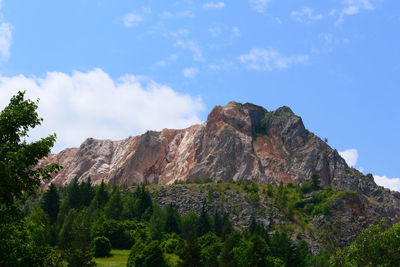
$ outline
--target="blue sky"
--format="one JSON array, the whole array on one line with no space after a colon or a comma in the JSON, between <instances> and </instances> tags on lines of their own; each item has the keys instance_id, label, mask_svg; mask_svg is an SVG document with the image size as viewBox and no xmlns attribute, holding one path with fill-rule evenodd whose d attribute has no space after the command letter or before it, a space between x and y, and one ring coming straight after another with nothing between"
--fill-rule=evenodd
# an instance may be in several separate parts
<instances>
[{"instance_id":1,"label":"blue sky","mask_svg":"<svg viewBox=\"0 0 400 267\"><path fill-rule=\"evenodd\" d=\"M117 139L139 134L148 129L179 128L204 121L211 107L233 101L255 103L271 110L283 105L289 106L303 118L307 128L321 137L327 137L330 145L345 154L347 160L366 173L372 173L387 186L400 190L400 179L388 180L400 176L399 152L400 108L400 2L384 0L302 0L182 1L40 0L36 1L2 0L0 12L0 106L4 106L15 90L26 90L29 97L41 99L41 114L45 119L42 129L32 133L33 137L55 132L59 135L56 151L69 146L77 146L88 136Z\"/></svg>"}]
</instances>

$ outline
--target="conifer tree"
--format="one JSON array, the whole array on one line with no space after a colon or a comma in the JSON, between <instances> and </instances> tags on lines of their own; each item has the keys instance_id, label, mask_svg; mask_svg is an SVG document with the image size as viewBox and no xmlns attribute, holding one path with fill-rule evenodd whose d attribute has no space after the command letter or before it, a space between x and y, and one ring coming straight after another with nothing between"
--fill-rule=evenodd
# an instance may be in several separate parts
<instances>
[{"instance_id":1,"label":"conifer tree","mask_svg":"<svg viewBox=\"0 0 400 267\"><path fill-rule=\"evenodd\" d=\"M164 226L164 231L167 233L178 233L180 232L179 227L180 229L180 218L179 213L176 208L172 205L171 204L166 207L165 223Z\"/></svg>"},{"instance_id":2,"label":"conifer tree","mask_svg":"<svg viewBox=\"0 0 400 267\"><path fill-rule=\"evenodd\" d=\"M198 232L199 236L201 236L209 232L210 232L211 228L209 215L208 214L203 205L199 218L199 227Z\"/></svg>"},{"instance_id":3,"label":"conifer tree","mask_svg":"<svg viewBox=\"0 0 400 267\"><path fill-rule=\"evenodd\" d=\"M89 177L86 182L82 182L80 185L81 196L82 200L82 205L85 206L89 206L96 193L91 183L91 178Z\"/></svg>"},{"instance_id":4,"label":"conifer tree","mask_svg":"<svg viewBox=\"0 0 400 267\"><path fill-rule=\"evenodd\" d=\"M220 237L222 236L222 230L223 226L222 223L222 219L218 212L216 210L213 217L213 229L214 233Z\"/></svg>"},{"instance_id":5,"label":"conifer tree","mask_svg":"<svg viewBox=\"0 0 400 267\"><path fill-rule=\"evenodd\" d=\"M108 201L109 197L109 193L107 192L106 185L104 182L104 180L102 180L100 185L97 191L94 199L96 203L97 207L103 209L106 204Z\"/></svg>"},{"instance_id":6,"label":"conifer tree","mask_svg":"<svg viewBox=\"0 0 400 267\"><path fill-rule=\"evenodd\" d=\"M135 204L137 214L137 218L140 220L147 220L150 218L152 210L152 202L150 194L146 189L144 184L138 186L134 196L135 196L136 202L136 206Z\"/></svg>"},{"instance_id":7,"label":"conifer tree","mask_svg":"<svg viewBox=\"0 0 400 267\"><path fill-rule=\"evenodd\" d=\"M56 222L60 204L60 199L57 188L53 183L51 183L47 191L45 192L41 201L41 205L42 209L46 212L52 224Z\"/></svg>"},{"instance_id":8,"label":"conifer tree","mask_svg":"<svg viewBox=\"0 0 400 267\"><path fill-rule=\"evenodd\" d=\"M78 179L76 176L68 186L67 191L68 191L67 196L67 202L69 207L72 208L79 209L82 205L82 196L79 183L78 184Z\"/></svg>"},{"instance_id":9,"label":"conifer tree","mask_svg":"<svg viewBox=\"0 0 400 267\"><path fill-rule=\"evenodd\" d=\"M120 191L118 187L114 187L112 194L110 199L105 206L104 210L107 218L112 219L118 220L121 216L122 211L123 207Z\"/></svg>"}]
</instances>

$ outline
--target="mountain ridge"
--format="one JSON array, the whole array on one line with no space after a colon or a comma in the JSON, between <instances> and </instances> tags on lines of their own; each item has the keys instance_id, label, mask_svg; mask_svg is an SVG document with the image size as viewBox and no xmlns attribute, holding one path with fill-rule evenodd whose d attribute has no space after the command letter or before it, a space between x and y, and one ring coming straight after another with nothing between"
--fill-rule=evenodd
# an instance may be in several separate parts
<instances>
[{"instance_id":1,"label":"mountain ridge","mask_svg":"<svg viewBox=\"0 0 400 267\"><path fill-rule=\"evenodd\" d=\"M79 148L69 148L41 160L39 166L57 162L63 165L64 169L53 177L52 182L59 185L66 185L74 179L83 180L90 177L94 183L99 183L103 180L111 184L125 184L148 183L170 184L180 181L191 181L208 178L216 182L245 181L267 183L303 183L311 180L312 175L318 175L322 186L338 190L355 191L383 202L392 203L385 206L385 213L393 215L393 221L400 221L400 194L376 185L371 174L365 175L353 168L349 167L339 153L320 138L306 129L300 116L295 115L289 107L284 106L272 111L250 103L229 102L226 106L215 106L208 116L206 122L183 129L164 129L160 131L148 131L144 134L117 141L107 140L86 139Z\"/></svg>"}]
</instances>

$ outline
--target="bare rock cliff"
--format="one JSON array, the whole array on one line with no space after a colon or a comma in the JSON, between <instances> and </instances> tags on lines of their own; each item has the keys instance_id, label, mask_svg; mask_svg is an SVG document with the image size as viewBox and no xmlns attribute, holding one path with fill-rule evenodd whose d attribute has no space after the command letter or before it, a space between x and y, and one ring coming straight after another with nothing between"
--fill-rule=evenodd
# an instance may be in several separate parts
<instances>
[{"instance_id":1,"label":"bare rock cliff","mask_svg":"<svg viewBox=\"0 0 400 267\"><path fill-rule=\"evenodd\" d=\"M52 182L59 185L68 184L73 178L84 179L90 176L96 184L103 180L112 184L130 184L146 182L164 184L170 184L178 180L192 180L210 178L215 181L245 180L276 183L299 183L310 180L313 174L319 174L321 185L339 189L356 191L384 202L392 203L386 212L393 215L399 221L400 194L388 190L376 185L371 175L365 175L349 167L336 151L318 137L305 128L301 118L293 113L289 107L282 107L274 111L268 111L261 106L231 102L224 106L216 106L209 115L205 123L180 130L165 129L160 132L149 131L142 135L119 141L87 139L79 148L66 149L55 155L51 155L41 161L40 165L55 162L61 163L65 168L53 178Z\"/></svg>"}]
</instances>

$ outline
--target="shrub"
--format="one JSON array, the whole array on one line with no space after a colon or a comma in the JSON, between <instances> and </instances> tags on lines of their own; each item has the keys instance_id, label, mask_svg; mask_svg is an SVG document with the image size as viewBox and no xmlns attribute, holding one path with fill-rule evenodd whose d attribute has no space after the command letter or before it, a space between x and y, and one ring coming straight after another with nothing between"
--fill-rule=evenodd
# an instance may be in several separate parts
<instances>
[{"instance_id":1,"label":"shrub","mask_svg":"<svg viewBox=\"0 0 400 267\"><path fill-rule=\"evenodd\" d=\"M94 245L95 253L95 257L106 257L110 255L111 248L111 244L108 238L103 236L99 236L94 239Z\"/></svg>"},{"instance_id":2,"label":"shrub","mask_svg":"<svg viewBox=\"0 0 400 267\"><path fill-rule=\"evenodd\" d=\"M127 266L130 267L140 266L141 267L151 267L155 266L162 267L166 266L166 263L163 257L163 253L159 247L159 241L152 241L145 243L142 241L138 241L132 248L128 259Z\"/></svg>"}]
</instances>

